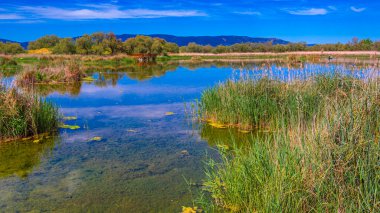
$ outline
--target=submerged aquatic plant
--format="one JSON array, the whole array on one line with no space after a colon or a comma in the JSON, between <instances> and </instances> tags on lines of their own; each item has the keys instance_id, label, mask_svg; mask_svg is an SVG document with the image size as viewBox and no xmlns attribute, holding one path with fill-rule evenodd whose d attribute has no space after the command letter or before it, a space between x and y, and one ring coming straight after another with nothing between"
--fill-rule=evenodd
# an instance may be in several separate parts
<instances>
[{"instance_id":1,"label":"submerged aquatic plant","mask_svg":"<svg viewBox=\"0 0 380 213\"><path fill-rule=\"evenodd\" d=\"M72 125L64 124L62 123L61 125L60 123L58 127L63 129L67 129L74 130L80 129L80 126L76 125Z\"/></svg>"},{"instance_id":2,"label":"submerged aquatic plant","mask_svg":"<svg viewBox=\"0 0 380 213\"><path fill-rule=\"evenodd\" d=\"M220 145L221 162L210 161L203 190L210 195L210 200L202 202L203 206L222 211L241 212L291 212L295 211L310 212L378 212L380 208L380 145L379 141L380 119L380 78L362 79L333 75L315 77L304 81L281 82L268 79L255 80L247 79L227 82L204 92L200 103L199 116L205 120L212 119L217 122L247 128L269 129L273 131L265 137L258 137L254 132L250 143L243 146L236 146L228 152Z\"/></svg>"}]
</instances>

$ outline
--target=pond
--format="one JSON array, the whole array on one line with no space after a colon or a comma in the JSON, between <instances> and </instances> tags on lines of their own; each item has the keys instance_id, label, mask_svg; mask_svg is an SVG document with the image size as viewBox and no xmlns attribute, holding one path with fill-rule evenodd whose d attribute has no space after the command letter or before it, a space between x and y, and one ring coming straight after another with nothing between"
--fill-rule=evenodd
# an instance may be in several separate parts
<instances>
[{"instance_id":1,"label":"pond","mask_svg":"<svg viewBox=\"0 0 380 213\"><path fill-rule=\"evenodd\" d=\"M112 71L108 68L94 69L93 74L95 81L71 85L59 85L39 86L35 88L36 92L58 105L62 115L74 117L65 121L67 125L79 126L79 129L61 129L58 135L47 139L41 143L33 143L29 141L22 141L0 144L0 210L8 212L47 211L62 212L70 208L70 212L92 211L153 212L179 212L182 206L191 206L204 174L204 161L216 155L215 147L217 143L231 143L231 138L241 141L248 141L250 136L232 129L215 129L206 125L200 128L191 115L191 104L200 97L204 90L230 78L239 78L245 70L254 67L255 73L263 76L263 69L275 70L274 75L284 80L296 78L305 78L313 74L328 73L338 69L348 74L355 72L358 77L362 77L368 70L332 64L306 64L302 70L275 64L264 65L232 63L210 63L188 64L175 63L168 66L153 65L130 68L118 68Z\"/></svg>"}]
</instances>

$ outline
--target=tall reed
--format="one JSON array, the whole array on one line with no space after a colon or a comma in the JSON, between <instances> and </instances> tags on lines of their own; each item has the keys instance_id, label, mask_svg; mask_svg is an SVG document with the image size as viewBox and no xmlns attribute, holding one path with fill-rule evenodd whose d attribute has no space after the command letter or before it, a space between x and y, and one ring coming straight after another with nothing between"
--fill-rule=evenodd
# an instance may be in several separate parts
<instances>
[{"instance_id":1,"label":"tall reed","mask_svg":"<svg viewBox=\"0 0 380 213\"><path fill-rule=\"evenodd\" d=\"M242 212L378 212L380 208L380 149L379 142L380 120L380 79L375 78L362 80L336 75L333 76L320 76L304 81L281 82L264 79L258 81L249 79L227 82L205 92L202 97L200 107L200 116L206 119L213 119L219 122L246 127L268 128L273 131L265 137L255 137L256 133L252 134L252 143L236 147L231 151L221 150L222 162L210 161L203 189L212 196L208 205L211 209L223 211Z\"/></svg>"},{"instance_id":2,"label":"tall reed","mask_svg":"<svg viewBox=\"0 0 380 213\"><path fill-rule=\"evenodd\" d=\"M53 104L34 95L22 93L14 88L6 88L0 84L0 141L7 140L36 135L43 133L52 132L57 130L59 113L57 107L53 105Z\"/></svg>"}]
</instances>

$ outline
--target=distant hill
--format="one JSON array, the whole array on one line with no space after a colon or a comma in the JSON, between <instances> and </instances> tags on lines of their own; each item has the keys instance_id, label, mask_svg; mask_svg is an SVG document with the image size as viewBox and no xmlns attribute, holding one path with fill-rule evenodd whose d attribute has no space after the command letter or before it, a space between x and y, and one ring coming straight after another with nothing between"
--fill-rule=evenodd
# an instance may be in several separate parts
<instances>
[{"instance_id":1,"label":"distant hill","mask_svg":"<svg viewBox=\"0 0 380 213\"><path fill-rule=\"evenodd\" d=\"M20 43L20 44L24 49L28 49L27 48L29 42L21 42L13 41L5 39L0 39L0 42L7 43L7 42L12 43Z\"/></svg>"},{"instance_id":2,"label":"distant hill","mask_svg":"<svg viewBox=\"0 0 380 213\"><path fill-rule=\"evenodd\" d=\"M248 43L246 42L255 43L262 43L271 42L274 44L286 44L290 43L290 42L276 38L259 38L244 36L178 36L162 34L150 34L146 36L148 36L161 38L166 40L166 41L175 43L181 46L186 46L189 42L194 42L201 45L210 45L212 46L225 45L227 46L239 43ZM138 34L122 34L116 36L123 41L128 40L126 39L134 37ZM27 48L29 42L19 42L23 48ZM14 41L4 39L0 39L0 42L16 42ZM72 37L76 39L80 37Z\"/></svg>"},{"instance_id":3,"label":"distant hill","mask_svg":"<svg viewBox=\"0 0 380 213\"><path fill-rule=\"evenodd\" d=\"M290 42L275 38L257 38L245 36L177 36L162 34L151 34L146 36L148 36L161 38L166 40L166 41L175 43L181 46L186 46L189 42L194 42L201 45L209 45L213 46L224 45L229 46L238 43L248 43L246 42L255 43L263 43L272 41L273 44L287 44ZM135 34L121 34L116 36L124 41L129 38L137 36Z\"/></svg>"}]
</instances>

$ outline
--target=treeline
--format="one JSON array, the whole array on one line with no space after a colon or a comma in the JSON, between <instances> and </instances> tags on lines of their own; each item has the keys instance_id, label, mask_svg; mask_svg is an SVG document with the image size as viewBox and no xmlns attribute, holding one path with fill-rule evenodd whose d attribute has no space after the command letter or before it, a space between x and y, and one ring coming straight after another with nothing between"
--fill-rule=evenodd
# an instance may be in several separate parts
<instances>
[{"instance_id":1,"label":"treeline","mask_svg":"<svg viewBox=\"0 0 380 213\"><path fill-rule=\"evenodd\" d=\"M271 42L265 43L240 43L229 46L225 46L221 45L214 47L210 45L201 45L194 43L190 43L186 46L179 47L177 44L165 41L164 39L148 37L149 36L138 36L128 39L124 42L119 39L112 33L102 33L101 32L88 35L86 34L77 38L63 38L53 35L45 36L29 43L28 48L31 51L44 49L54 54L71 54L94 55L112 55L121 53L130 54L157 54L176 53L180 52L185 53L238 53L261 52L283 52L306 51L368 51L372 50L376 51L380 51L380 41L375 42L369 39L358 40L358 38L354 38L349 42L345 44L341 43L331 44L321 44L309 46L305 43L273 44ZM0 54L18 54L26 51L17 43L0 43Z\"/></svg>"},{"instance_id":2,"label":"treeline","mask_svg":"<svg viewBox=\"0 0 380 213\"><path fill-rule=\"evenodd\" d=\"M376 51L380 51L380 41L375 42L369 39L360 40L354 37L351 41L345 44L340 43L332 44L321 44L309 46L305 43L291 43L283 45L281 44L277 44L275 45L270 42L264 43L240 43L229 46L225 46L221 45L215 47L208 45L199 45L195 43L190 43L186 46L182 46L179 51L185 53L238 53L261 52L277 52L279 53L284 52L307 51L369 51L373 50Z\"/></svg>"},{"instance_id":3,"label":"treeline","mask_svg":"<svg viewBox=\"0 0 380 213\"><path fill-rule=\"evenodd\" d=\"M79 54L88 55L92 54L97 55L112 55L120 53L135 54L143 53L146 54L164 54L170 52L178 52L179 48L177 44L171 43L159 38L154 38L146 36L136 36L135 38L131 38L123 42L112 33L104 34L106 33L95 33L90 35L86 34L76 39L68 38L60 38L54 35L41 37L35 41L29 43L28 50L39 50L37 49L47 48L55 54Z\"/></svg>"}]
</instances>

